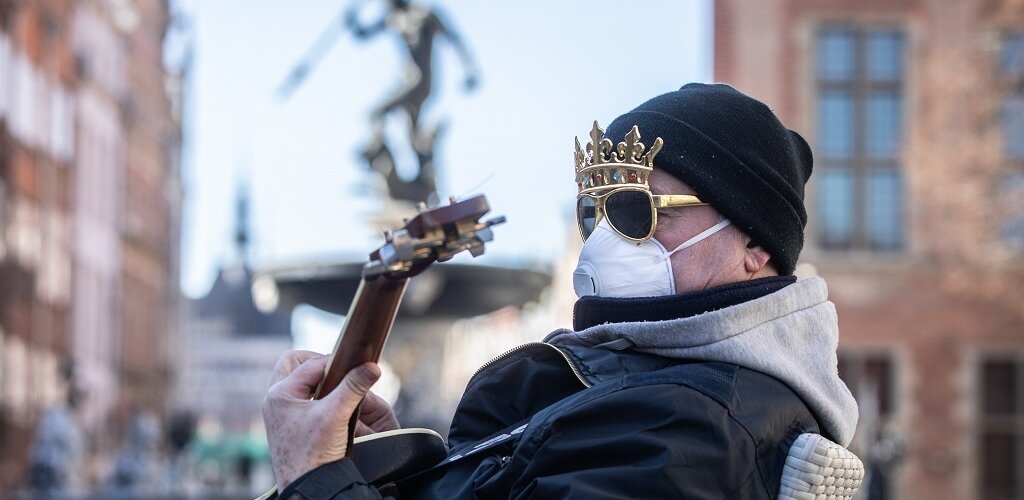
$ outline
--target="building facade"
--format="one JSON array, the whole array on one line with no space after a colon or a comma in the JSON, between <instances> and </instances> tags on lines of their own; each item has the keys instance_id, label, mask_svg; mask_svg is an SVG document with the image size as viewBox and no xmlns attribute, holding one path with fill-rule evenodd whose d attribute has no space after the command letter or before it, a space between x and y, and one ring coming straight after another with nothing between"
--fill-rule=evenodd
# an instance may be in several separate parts
<instances>
[{"instance_id":1,"label":"building facade","mask_svg":"<svg viewBox=\"0 0 1024 500\"><path fill-rule=\"evenodd\" d=\"M249 433L255 424L262 428L261 404L273 369L280 355L292 346L290 311L261 312L253 300L252 287L254 272L245 264L236 264L220 270L209 292L202 298L187 301L183 306L182 340L175 400L175 407L194 414L199 418L212 421L227 434L240 435Z\"/></svg>"},{"instance_id":2,"label":"building facade","mask_svg":"<svg viewBox=\"0 0 1024 500\"><path fill-rule=\"evenodd\" d=\"M945 1L941 0L714 0L715 80L731 84L767 103L787 125L801 133L811 145L817 161L807 194L809 220L802 272L825 276L840 317L840 372L861 402L861 424L854 447L874 472L868 488L872 498L927 499L1024 499L1024 294L1019 284L1024 272L1024 3L1018 0Z\"/></svg>"},{"instance_id":3,"label":"building facade","mask_svg":"<svg viewBox=\"0 0 1024 500\"><path fill-rule=\"evenodd\" d=\"M142 410L163 414L172 370L168 343L176 331L172 323L178 295L177 237L181 191L178 173L179 128L162 59L163 35L169 20L166 2L24 0L0 0L0 489L24 483L29 445L39 418L47 409L68 404L88 437L85 447L86 457L102 457L86 464L85 480L90 483L104 473L104 462L122 437L130 414Z\"/></svg>"}]
</instances>

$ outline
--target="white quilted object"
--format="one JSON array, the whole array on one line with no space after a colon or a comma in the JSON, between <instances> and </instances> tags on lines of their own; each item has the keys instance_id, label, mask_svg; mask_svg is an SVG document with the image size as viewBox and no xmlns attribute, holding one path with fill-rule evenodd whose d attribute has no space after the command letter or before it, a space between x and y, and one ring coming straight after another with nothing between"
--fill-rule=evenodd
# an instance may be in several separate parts
<instances>
[{"instance_id":1,"label":"white quilted object","mask_svg":"<svg viewBox=\"0 0 1024 500\"><path fill-rule=\"evenodd\" d=\"M847 449L818 434L805 433L800 435L790 449L783 470L778 500L852 500L864 479L864 467L860 459Z\"/></svg>"}]
</instances>

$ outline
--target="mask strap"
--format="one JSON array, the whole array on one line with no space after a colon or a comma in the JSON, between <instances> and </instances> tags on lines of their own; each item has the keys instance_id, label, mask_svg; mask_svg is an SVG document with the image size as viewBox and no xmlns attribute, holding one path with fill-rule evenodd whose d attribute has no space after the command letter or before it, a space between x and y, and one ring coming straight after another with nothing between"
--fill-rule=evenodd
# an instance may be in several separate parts
<instances>
[{"instance_id":1,"label":"mask strap","mask_svg":"<svg viewBox=\"0 0 1024 500\"><path fill-rule=\"evenodd\" d=\"M666 254L666 258L681 250L688 248L707 238L730 225L732 223L727 219L723 219L723 220L711 227L687 240L674 249Z\"/></svg>"}]
</instances>

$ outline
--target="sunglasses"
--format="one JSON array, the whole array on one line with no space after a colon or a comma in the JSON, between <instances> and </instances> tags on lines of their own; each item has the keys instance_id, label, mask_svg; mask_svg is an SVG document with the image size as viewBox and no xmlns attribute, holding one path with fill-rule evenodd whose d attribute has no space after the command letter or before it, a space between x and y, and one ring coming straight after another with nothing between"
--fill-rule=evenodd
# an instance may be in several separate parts
<instances>
[{"instance_id":1,"label":"sunglasses","mask_svg":"<svg viewBox=\"0 0 1024 500\"><path fill-rule=\"evenodd\" d=\"M645 242L652 237L656 227L658 209L664 208L707 205L694 195L652 195L649 190L639 187L618 187L599 194L589 193L578 195L576 207L577 222L584 242L592 234L602 218L606 217L612 230L625 239L639 243Z\"/></svg>"}]
</instances>

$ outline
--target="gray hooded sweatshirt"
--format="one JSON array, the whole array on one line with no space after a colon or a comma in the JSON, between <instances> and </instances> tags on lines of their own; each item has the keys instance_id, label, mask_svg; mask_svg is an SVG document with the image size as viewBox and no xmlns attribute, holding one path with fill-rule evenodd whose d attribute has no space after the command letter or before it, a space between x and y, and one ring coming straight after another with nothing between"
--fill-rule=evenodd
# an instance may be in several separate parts
<instances>
[{"instance_id":1,"label":"gray hooded sweatshirt","mask_svg":"<svg viewBox=\"0 0 1024 500\"><path fill-rule=\"evenodd\" d=\"M597 346L610 343L621 345L621 339L627 339L633 346L631 350L677 359L723 362L737 365L773 376L786 384L801 397L815 415L823 429L844 446L848 446L854 435L858 418L857 403L843 381L839 378L837 364L838 327L835 306L827 298L827 288L824 279L814 277L791 284L774 293L737 305L676 320L601 324L576 332L564 329L552 332L544 341L556 345Z\"/></svg>"}]
</instances>

